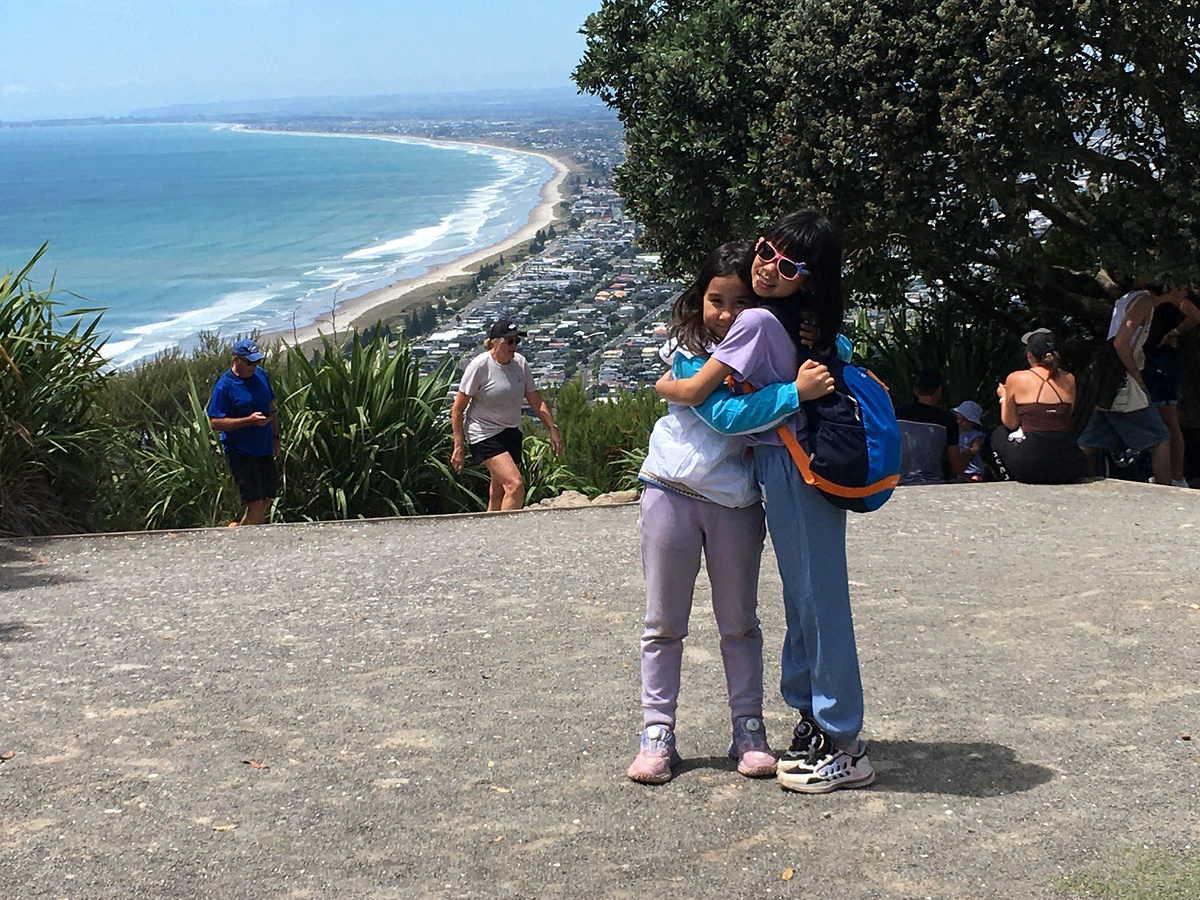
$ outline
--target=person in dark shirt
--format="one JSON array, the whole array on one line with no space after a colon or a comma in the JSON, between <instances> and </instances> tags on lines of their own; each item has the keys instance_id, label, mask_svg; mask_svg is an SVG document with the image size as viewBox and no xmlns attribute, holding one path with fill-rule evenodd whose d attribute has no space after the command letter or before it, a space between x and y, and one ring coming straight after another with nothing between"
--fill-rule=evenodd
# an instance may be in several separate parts
<instances>
[{"instance_id":1,"label":"person in dark shirt","mask_svg":"<svg viewBox=\"0 0 1200 900\"><path fill-rule=\"evenodd\" d=\"M1187 289L1182 288L1174 291L1162 293L1158 304L1154 307L1144 348L1145 362L1142 373L1151 405L1156 408L1169 433L1171 483L1178 487L1188 487L1184 470L1185 444L1179 423L1178 400L1182 367L1178 352L1177 342L1179 335L1200 323L1200 312Z\"/></svg>"},{"instance_id":2,"label":"person in dark shirt","mask_svg":"<svg viewBox=\"0 0 1200 900\"><path fill-rule=\"evenodd\" d=\"M900 423L902 442L901 485L934 484L955 480L965 470L965 461L958 447L959 431L956 415L940 407L944 392L944 381L939 370L928 368L918 373L914 383L914 401L897 409L897 418ZM904 426L906 422L933 426L927 429Z\"/></svg>"},{"instance_id":3,"label":"person in dark shirt","mask_svg":"<svg viewBox=\"0 0 1200 900\"><path fill-rule=\"evenodd\" d=\"M222 446L245 509L242 518L230 526L263 524L269 507L279 488L279 475L275 460L280 448L280 432L273 391L266 374L259 365L264 355L253 340L243 339L234 344L232 366L217 380L207 410L210 426L221 433Z\"/></svg>"}]
</instances>

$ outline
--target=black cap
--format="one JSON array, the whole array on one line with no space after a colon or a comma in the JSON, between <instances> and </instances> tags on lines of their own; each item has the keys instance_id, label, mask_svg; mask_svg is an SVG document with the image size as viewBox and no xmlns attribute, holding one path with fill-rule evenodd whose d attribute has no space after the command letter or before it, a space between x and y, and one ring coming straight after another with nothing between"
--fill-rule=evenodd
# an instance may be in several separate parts
<instances>
[{"instance_id":1,"label":"black cap","mask_svg":"<svg viewBox=\"0 0 1200 900\"><path fill-rule=\"evenodd\" d=\"M525 332L520 331L517 323L510 320L500 320L493 325L490 331L490 338L526 337Z\"/></svg>"},{"instance_id":2,"label":"black cap","mask_svg":"<svg viewBox=\"0 0 1200 900\"><path fill-rule=\"evenodd\" d=\"M1041 359L1056 348L1055 335L1047 328L1038 328L1022 336L1022 342L1025 346L1027 352L1037 359Z\"/></svg>"}]
</instances>

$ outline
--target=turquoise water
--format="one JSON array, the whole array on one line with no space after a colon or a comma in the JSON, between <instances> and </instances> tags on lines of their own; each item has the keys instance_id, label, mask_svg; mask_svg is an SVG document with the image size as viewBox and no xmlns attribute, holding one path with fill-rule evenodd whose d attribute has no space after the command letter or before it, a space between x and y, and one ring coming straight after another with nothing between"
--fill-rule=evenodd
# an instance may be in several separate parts
<instances>
[{"instance_id":1,"label":"turquoise water","mask_svg":"<svg viewBox=\"0 0 1200 900\"><path fill-rule=\"evenodd\" d=\"M0 271L21 269L44 240L51 246L32 274L39 289L50 283L105 309L101 330L110 337L104 351L115 364L124 364L178 343L186 346L203 329L229 334L281 330L308 323L335 304L497 242L524 224L553 168L539 157L494 148L356 137L252 132L193 124L0 129ZM78 298L60 293L64 307L82 305Z\"/></svg>"}]
</instances>

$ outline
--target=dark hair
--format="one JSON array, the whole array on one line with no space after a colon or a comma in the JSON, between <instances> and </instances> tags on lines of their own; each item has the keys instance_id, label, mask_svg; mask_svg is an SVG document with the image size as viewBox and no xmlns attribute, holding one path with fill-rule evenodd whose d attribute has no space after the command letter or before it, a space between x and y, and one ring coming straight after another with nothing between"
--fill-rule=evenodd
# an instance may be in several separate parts
<instances>
[{"instance_id":1,"label":"dark hair","mask_svg":"<svg viewBox=\"0 0 1200 900\"><path fill-rule=\"evenodd\" d=\"M718 277L736 276L746 285L748 296L754 296L750 286L750 264L753 253L750 242L726 242L711 252L697 273L694 282L678 296L673 305L670 335L680 347L696 354L706 353L709 346L718 342L719 338L706 327L703 320L703 299L711 281Z\"/></svg>"},{"instance_id":2,"label":"dark hair","mask_svg":"<svg viewBox=\"0 0 1200 900\"><path fill-rule=\"evenodd\" d=\"M1040 357L1027 349L1026 352L1028 357L1034 361L1034 364L1039 365L1047 369L1051 377L1059 372L1061 361L1059 353L1055 348L1050 350Z\"/></svg>"},{"instance_id":3,"label":"dark hair","mask_svg":"<svg viewBox=\"0 0 1200 900\"><path fill-rule=\"evenodd\" d=\"M811 208L788 213L762 231L762 235L783 254L796 261L805 263L809 273L805 289L785 298L772 299L764 303L782 322L800 351L806 353L800 342L798 329L801 322L807 321L816 328L817 334L814 350L825 354L832 351L843 322L844 304L842 293L842 248L834 226L822 213Z\"/></svg>"},{"instance_id":4,"label":"dark hair","mask_svg":"<svg viewBox=\"0 0 1200 900\"><path fill-rule=\"evenodd\" d=\"M940 388L944 388L944 380L940 371L933 368L926 368L917 373L914 382L914 389L923 396L927 396L933 393Z\"/></svg>"}]
</instances>

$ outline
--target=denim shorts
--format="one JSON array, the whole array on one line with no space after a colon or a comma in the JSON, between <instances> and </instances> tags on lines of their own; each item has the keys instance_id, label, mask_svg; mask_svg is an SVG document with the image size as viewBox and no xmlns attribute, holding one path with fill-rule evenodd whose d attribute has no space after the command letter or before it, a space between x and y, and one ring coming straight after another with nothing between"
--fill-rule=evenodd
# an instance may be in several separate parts
<instances>
[{"instance_id":1,"label":"denim shorts","mask_svg":"<svg viewBox=\"0 0 1200 900\"><path fill-rule=\"evenodd\" d=\"M1150 448L1169 439L1169 433L1156 408L1149 407L1133 412L1116 412L1094 409L1077 441L1079 447L1107 449L1116 456L1128 451L1139 452Z\"/></svg>"}]
</instances>

